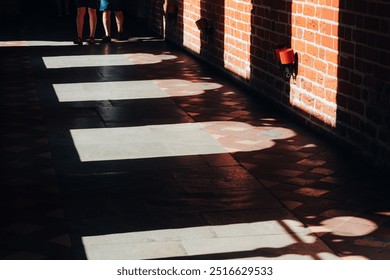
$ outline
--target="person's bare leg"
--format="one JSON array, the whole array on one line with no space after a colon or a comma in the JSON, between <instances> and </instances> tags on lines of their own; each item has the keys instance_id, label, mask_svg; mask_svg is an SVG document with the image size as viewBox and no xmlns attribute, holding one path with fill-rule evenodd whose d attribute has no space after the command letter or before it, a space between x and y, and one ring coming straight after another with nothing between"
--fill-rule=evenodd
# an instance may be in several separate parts
<instances>
[{"instance_id":1,"label":"person's bare leg","mask_svg":"<svg viewBox=\"0 0 390 280\"><path fill-rule=\"evenodd\" d=\"M111 37L111 11L103 11L102 19L105 32L105 36Z\"/></svg>"},{"instance_id":2,"label":"person's bare leg","mask_svg":"<svg viewBox=\"0 0 390 280\"><path fill-rule=\"evenodd\" d=\"M89 18L90 37L90 38L94 38L95 36L96 27L97 21L97 16L96 9L94 9L88 8Z\"/></svg>"},{"instance_id":3,"label":"person's bare leg","mask_svg":"<svg viewBox=\"0 0 390 280\"><path fill-rule=\"evenodd\" d=\"M124 15L122 11L116 11L115 14L116 23L117 27L118 33L117 39L120 40L126 40L127 38L126 39L123 32L124 16Z\"/></svg>"},{"instance_id":4,"label":"person's bare leg","mask_svg":"<svg viewBox=\"0 0 390 280\"><path fill-rule=\"evenodd\" d=\"M117 27L118 33L122 33L123 31L124 15L122 11L117 11L115 12L115 16Z\"/></svg>"},{"instance_id":5,"label":"person's bare leg","mask_svg":"<svg viewBox=\"0 0 390 280\"><path fill-rule=\"evenodd\" d=\"M80 40L76 42L76 41L73 43L78 44L83 43L79 41L82 40L82 36L84 24L84 19L86 11L86 8L84 7L80 7L78 8L77 9L76 25L77 27L77 37L79 37L75 40Z\"/></svg>"}]
</instances>

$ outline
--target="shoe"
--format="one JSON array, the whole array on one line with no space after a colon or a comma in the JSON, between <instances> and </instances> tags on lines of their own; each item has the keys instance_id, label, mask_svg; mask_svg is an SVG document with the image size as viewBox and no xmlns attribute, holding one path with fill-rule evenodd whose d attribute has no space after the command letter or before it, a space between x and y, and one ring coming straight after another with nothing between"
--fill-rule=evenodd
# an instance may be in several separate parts
<instances>
[{"instance_id":1,"label":"shoe","mask_svg":"<svg viewBox=\"0 0 390 280\"><path fill-rule=\"evenodd\" d=\"M110 43L111 41L111 37L109 36L104 36L101 42L102 43Z\"/></svg>"},{"instance_id":2,"label":"shoe","mask_svg":"<svg viewBox=\"0 0 390 280\"><path fill-rule=\"evenodd\" d=\"M117 40L122 41L129 39L123 34L125 33L121 32L117 34Z\"/></svg>"},{"instance_id":3,"label":"shoe","mask_svg":"<svg viewBox=\"0 0 390 280\"><path fill-rule=\"evenodd\" d=\"M94 45L95 43L95 41L93 37L89 37L87 40L87 43L90 45Z\"/></svg>"},{"instance_id":4,"label":"shoe","mask_svg":"<svg viewBox=\"0 0 390 280\"><path fill-rule=\"evenodd\" d=\"M73 41L73 43L80 46L83 45L83 42L81 38L79 37Z\"/></svg>"}]
</instances>

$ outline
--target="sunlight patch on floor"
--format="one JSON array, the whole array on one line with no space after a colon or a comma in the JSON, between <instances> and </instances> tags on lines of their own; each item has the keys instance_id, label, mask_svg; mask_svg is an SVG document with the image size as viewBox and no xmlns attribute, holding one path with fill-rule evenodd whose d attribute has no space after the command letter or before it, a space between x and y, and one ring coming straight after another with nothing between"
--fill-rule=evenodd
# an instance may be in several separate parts
<instances>
[{"instance_id":1,"label":"sunlight patch on floor","mask_svg":"<svg viewBox=\"0 0 390 280\"><path fill-rule=\"evenodd\" d=\"M310 229L306 228L298 220L275 220L223 225L212 225L195 227L168 229L163 229L92 236L82 236L82 242L88 259L151 259L193 256L201 256L231 254L237 254L237 259L241 255L250 258L268 258L311 259L338 259L331 251L313 235ZM281 254L280 250L285 248L285 253Z\"/></svg>"},{"instance_id":2,"label":"sunlight patch on floor","mask_svg":"<svg viewBox=\"0 0 390 280\"><path fill-rule=\"evenodd\" d=\"M165 60L171 60L176 58L176 56L167 54L162 54L158 55L146 53L129 53L127 54L120 54L86 55L52 56L44 57L42 58L47 69L69 68L80 67L88 67L111 66L119 66L134 65L153 64L160 63Z\"/></svg>"},{"instance_id":3,"label":"sunlight patch on floor","mask_svg":"<svg viewBox=\"0 0 390 280\"><path fill-rule=\"evenodd\" d=\"M274 140L287 138L295 136L294 132L288 129L279 127L255 127L244 123L228 121L214 122L188 123L115 128L73 129L70 132L77 151L82 162L132 159L151 158L217 154L244 151L254 151L269 148L275 145Z\"/></svg>"},{"instance_id":4,"label":"sunlight patch on floor","mask_svg":"<svg viewBox=\"0 0 390 280\"><path fill-rule=\"evenodd\" d=\"M222 87L222 85L215 83L194 82L178 79L169 79L165 80L128 81L88 83L77 83L53 84L53 86L59 102L99 101L110 100L122 100L145 99L164 98L178 96L190 96L202 94L207 90L213 90Z\"/></svg>"},{"instance_id":5,"label":"sunlight patch on floor","mask_svg":"<svg viewBox=\"0 0 390 280\"><path fill-rule=\"evenodd\" d=\"M26 47L28 45L27 41L22 40L20 41L13 41L9 40L11 41L0 41L0 47Z\"/></svg>"}]
</instances>

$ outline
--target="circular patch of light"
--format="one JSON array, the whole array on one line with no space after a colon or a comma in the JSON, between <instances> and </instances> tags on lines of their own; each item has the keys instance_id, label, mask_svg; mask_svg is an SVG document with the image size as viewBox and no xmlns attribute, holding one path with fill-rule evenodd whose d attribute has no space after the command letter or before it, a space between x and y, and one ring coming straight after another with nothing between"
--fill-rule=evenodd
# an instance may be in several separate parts
<instances>
[{"instance_id":1,"label":"circular patch of light","mask_svg":"<svg viewBox=\"0 0 390 280\"><path fill-rule=\"evenodd\" d=\"M331 231L337 232L337 235L342 236L346 236L350 237L357 236L364 236L369 234L375 231L378 227L376 223L370 220L363 218L359 217L347 216L339 216L334 218L326 219L320 223L326 228L331 229Z\"/></svg>"}]
</instances>

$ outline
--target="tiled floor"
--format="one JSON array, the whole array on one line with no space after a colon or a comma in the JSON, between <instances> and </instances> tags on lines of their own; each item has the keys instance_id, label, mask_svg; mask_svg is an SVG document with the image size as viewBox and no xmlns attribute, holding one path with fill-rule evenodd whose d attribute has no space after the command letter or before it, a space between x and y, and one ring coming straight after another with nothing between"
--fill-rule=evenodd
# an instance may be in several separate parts
<instances>
[{"instance_id":1,"label":"tiled floor","mask_svg":"<svg viewBox=\"0 0 390 280\"><path fill-rule=\"evenodd\" d=\"M1 188L0 259L198 259L265 258L296 259L390 259L390 203L388 178L377 174L363 163L309 132L279 113L184 53L145 33L143 37L133 36L126 42L78 47L70 44L72 37L64 21L46 18L44 24L25 21L16 32L0 35L1 115L3 131L1 135Z\"/></svg>"}]
</instances>

